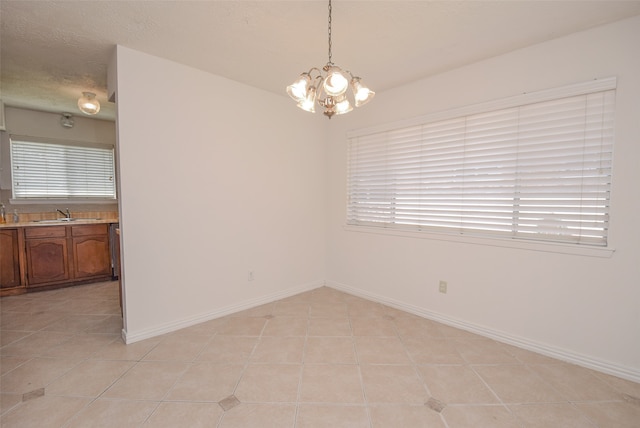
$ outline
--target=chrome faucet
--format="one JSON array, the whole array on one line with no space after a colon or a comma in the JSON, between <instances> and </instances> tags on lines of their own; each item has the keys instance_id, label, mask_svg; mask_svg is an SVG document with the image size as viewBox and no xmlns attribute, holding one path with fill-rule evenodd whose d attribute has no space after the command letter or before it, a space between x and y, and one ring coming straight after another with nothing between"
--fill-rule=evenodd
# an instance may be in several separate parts
<instances>
[{"instance_id":1,"label":"chrome faucet","mask_svg":"<svg viewBox=\"0 0 640 428\"><path fill-rule=\"evenodd\" d=\"M61 211L60 209L56 209L56 211L64 215L66 217L64 218L70 219L71 217L71 215L68 208L66 208L66 212Z\"/></svg>"}]
</instances>

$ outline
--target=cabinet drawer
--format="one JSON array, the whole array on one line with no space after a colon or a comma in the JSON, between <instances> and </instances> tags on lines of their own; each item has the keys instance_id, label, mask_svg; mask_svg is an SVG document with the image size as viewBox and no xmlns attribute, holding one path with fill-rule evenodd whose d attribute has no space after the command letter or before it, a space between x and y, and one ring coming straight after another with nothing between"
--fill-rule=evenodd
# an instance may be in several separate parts
<instances>
[{"instance_id":1,"label":"cabinet drawer","mask_svg":"<svg viewBox=\"0 0 640 428\"><path fill-rule=\"evenodd\" d=\"M45 227L29 227L25 228L25 238L36 238L59 237L66 237L66 230L65 226L47 226Z\"/></svg>"},{"instance_id":2,"label":"cabinet drawer","mask_svg":"<svg viewBox=\"0 0 640 428\"><path fill-rule=\"evenodd\" d=\"M96 224L92 225L79 225L71 227L72 231L72 236L75 237L81 236L100 235L108 235L108 224Z\"/></svg>"}]
</instances>

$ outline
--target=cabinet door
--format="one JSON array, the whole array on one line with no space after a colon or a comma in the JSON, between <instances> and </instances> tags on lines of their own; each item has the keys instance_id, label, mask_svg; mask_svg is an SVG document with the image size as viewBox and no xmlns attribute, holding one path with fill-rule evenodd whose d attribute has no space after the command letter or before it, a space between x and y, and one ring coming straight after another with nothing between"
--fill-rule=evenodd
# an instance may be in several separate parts
<instances>
[{"instance_id":1,"label":"cabinet door","mask_svg":"<svg viewBox=\"0 0 640 428\"><path fill-rule=\"evenodd\" d=\"M20 269L19 256L18 233L18 229L0 229L0 288L12 288L20 286Z\"/></svg>"},{"instance_id":2,"label":"cabinet door","mask_svg":"<svg viewBox=\"0 0 640 428\"><path fill-rule=\"evenodd\" d=\"M69 269L68 256L68 248L66 238L45 238L41 239L26 239L28 286L53 282L65 281L71 278Z\"/></svg>"},{"instance_id":3,"label":"cabinet door","mask_svg":"<svg viewBox=\"0 0 640 428\"><path fill-rule=\"evenodd\" d=\"M111 276L111 264L109 240L108 234L103 236L73 237L74 279L87 279L95 277Z\"/></svg>"}]
</instances>

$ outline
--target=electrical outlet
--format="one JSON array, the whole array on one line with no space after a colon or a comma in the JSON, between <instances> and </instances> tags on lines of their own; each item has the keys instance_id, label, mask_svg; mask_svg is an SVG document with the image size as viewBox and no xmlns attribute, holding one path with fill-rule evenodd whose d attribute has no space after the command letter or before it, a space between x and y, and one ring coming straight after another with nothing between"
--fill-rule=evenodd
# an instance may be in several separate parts
<instances>
[{"instance_id":1,"label":"electrical outlet","mask_svg":"<svg viewBox=\"0 0 640 428\"><path fill-rule=\"evenodd\" d=\"M249 270L248 273L248 281L253 281L254 279L254 272L253 270Z\"/></svg>"},{"instance_id":2,"label":"electrical outlet","mask_svg":"<svg viewBox=\"0 0 640 428\"><path fill-rule=\"evenodd\" d=\"M448 282L440 280L442 281L439 281L439 292L445 294L447 293L447 283Z\"/></svg>"}]
</instances>

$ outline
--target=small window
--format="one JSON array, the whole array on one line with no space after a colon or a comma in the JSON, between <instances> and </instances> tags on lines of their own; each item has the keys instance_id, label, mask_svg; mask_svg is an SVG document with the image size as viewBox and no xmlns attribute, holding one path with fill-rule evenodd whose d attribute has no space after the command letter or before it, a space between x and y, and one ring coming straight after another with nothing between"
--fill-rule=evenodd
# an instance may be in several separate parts
<instances>
[{"instance_id":1,"label":"small window","mask_svg":"<svg viewBox=\"0 0 640 428\"><path fill-rule=\"evenodd\" d=\"M11 136L12 187L14 199L26 200L30 199L103 200L116 200L116 195L114 159L114 150L112 146L64 142L41 141L34 138Z\"/></svg>"},{"instance_id":2,"label":"small window","mask_svg":"<svg viewBox=\"0 0 640 428\"><path fill-rule=\"evenodd\" d=\"M453 112L447 112L413 121L351 133L348 145L348 191L347 224L395 229L601 246L607 246L613 141L613 126L615 95L615 78L511 98Z\"/></svg>"}]
</instances>

